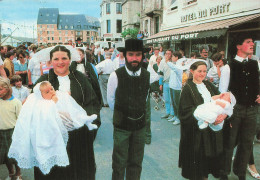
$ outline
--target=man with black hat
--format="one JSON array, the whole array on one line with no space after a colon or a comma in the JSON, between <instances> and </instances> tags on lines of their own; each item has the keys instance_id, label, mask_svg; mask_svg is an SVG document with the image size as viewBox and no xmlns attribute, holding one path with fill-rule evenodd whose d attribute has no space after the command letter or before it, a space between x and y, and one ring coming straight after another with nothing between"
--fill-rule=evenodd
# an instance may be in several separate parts
<instances>
[{"instance_id":1,"label":"man with black hat","mask_svg":"<svg viewBox=\"0 0 260 180\"><path fill-rule=\"evenodd\" d=\"M230 68L230 77L225 77L229 79L227 82L229 86L229 90L233 93L235 97L237 102L234 107L234 111L232 115L229 120L225 121L224 129L224 144L223 169L221 179L226 180L228 179L227 175L231 172L231 166L233 151L237 144L237 149L233 165L233 171L239 178L239 180L246 180L246 170L249 160L250 155L252 151L256 125L257 104L260 104L259 85L259 81L258 66L257 61L252 60L247 57L253 53L254 45L251 34L239 33L235 38L234 46L236 47L237 52L235 58L230 60L229 64Z\"/></svg>"},{"instance_id":2,"label":"man with black hat","mask_svg":"<svg viewBox=\"0 0 260 180\"><path fill-rule=\"evenodd\" d=\"M76 40L76 47L84 47L83 43L81 43L82 40L79 36Z\"/></svg>"},{"instance_id":3,"label":"man with black hat","mask_svg":"<svg viewBox=\"0 0 260 180\"><path fill-rule=\"evenodd\" d=\"M113 117L114 133L113 131L114 145L112 159L112 167L113 171L112 176L112 180L123 180L126 172L126 180L137 180L141 178L142 163L144 154L145 138L145 125L146 103L148 95L150 83L150 73L142 67L143 54L146 50L143 47L143 40L129 39L125 41L125 48L118 48L119 51L123 52L125 59L125 66L121 67L111 74L108 81L108 95L107 97L109 106L114 112Z\"/></svg>"}]
</instances>

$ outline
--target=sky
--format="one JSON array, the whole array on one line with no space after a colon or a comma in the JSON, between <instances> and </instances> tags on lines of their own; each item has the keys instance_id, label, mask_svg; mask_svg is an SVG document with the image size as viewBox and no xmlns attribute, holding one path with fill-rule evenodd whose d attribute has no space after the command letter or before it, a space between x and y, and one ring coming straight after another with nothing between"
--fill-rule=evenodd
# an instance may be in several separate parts
<instances>
[{"instance_id":1,"label":"sky","mask_svg":"<svg viewBox=\"0 0 260 180\"><path fill-rule=\"evenodd\" d=\"M13 32L12 36L18 36L25 37L36 38L37 34L37 20L39 8L59 8L59 13L63 14L67 13L76 14L83 14L95 17L100 18L100 5L103 0L0 0L0 24L2 24L1 30L1 34L9 34Z\"/></svg>"}]
</instances>

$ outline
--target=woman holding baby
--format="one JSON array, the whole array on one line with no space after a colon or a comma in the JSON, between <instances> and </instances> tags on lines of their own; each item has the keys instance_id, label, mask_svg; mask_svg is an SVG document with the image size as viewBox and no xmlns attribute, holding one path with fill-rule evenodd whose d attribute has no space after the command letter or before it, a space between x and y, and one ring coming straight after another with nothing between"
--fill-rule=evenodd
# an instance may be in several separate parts
<instances>
[{"instance_id":1,"label":"woman holding baby","mask_svg":"<svg viewBox=\"0 0 260 180\"><path fill-rule=\"evenodd\" d=\"M57 90L64 92L68 92L81 107L86 111L88 115L97 114L98 117L93 123L100 126L100 104L96 95L89 81L83 74L76 70L70 70L71 56L71 51L64 46L55 46L50 52L50 59L53 66L48 75L43 75L37 80L36 84L43 81L49 81L56 91ZM34 169L35 177L36 180L40 180L44 179L48 180L52 179L75 180L83 180L95 179L95 171L96 173L95 161L93 145L94 137L94 131L89 131L87 127L83 126L82 128L74 130L69 133L69 138L67 146L67 151L69 159L69 165L66 167L61 167L55 166L48 175L45 175L37 168Z\"/></svg>"},{"instance_id":2,"label":"woman holding baby","mask_svg":"<svg viewBox=\"0 0 260 180\"><path fill-rule=\"evenodd\" d=\"M193 113L198 106L204 103L209 102L212 96L219 94L219 92L215 86L208 81L204 81L207 74L207 67L206 63L201 61L197 61L190 66L190 70L192 77L188 80L186 85L183 87L180 99L179 110L179 117L181 124L181 134L179 152L179 167L182 168L182 176L188 179L197 180L205 180L208 178L208 174L211 174L216 177L219 177L219 170L220 166L218 161L219 157L223 150L223 141L222 130L217 131L213 131L211 128L207 127L201 130L198 125L198 120L195 118ZM221 123L227 116L223 114L217 117L215 124ZM205 114L207 111L205 109Z\"/></svg>"}]
</instances>

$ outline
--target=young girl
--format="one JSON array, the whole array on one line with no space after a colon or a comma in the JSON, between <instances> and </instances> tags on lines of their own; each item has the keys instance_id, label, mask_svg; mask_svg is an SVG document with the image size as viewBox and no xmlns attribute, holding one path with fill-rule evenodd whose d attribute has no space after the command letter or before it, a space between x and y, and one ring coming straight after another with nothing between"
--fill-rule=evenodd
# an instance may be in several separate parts
<instances>
[{"instance_id":1,"label":"young girl","mask_svg":"<svg viewBox=\"0 0 260 180\"><path fill-rule=\"evenodd\" d=\"M16 162L12 162L12 160L7 157L7 154L12 141L11 137L12 137L13 132L22 104L20 101L12 96L12 89L11 87L8 79L0 77L0 130L0 164L1 164L5 163L7 167L9 172L9 176L5 179L7 180L11 180L13 176L17 180L21 179L21 172L19 167ZM13 165L14 163L16 171L17 172L14 172Z\"/></svg>"},{"instance_id":2,"label":"young girl","mask_svg":"<svg viewBox=\"0 0 260 180\"><path fill-rule=\"evenodd\" d=\"M97 126L90 123L97 118L96 114L88 116L84 109L79 106L75 100L66 92L55 91L51 84L47 81L40 82L33 88L34 93L30 95L23 106L14 131L12 144L9 151L8 156L16 159L21 168L30 168L34 166L39 167L43 174L48 174L53 166L57 165L60 166L65 166L69 165L69 160L66 148L68 137L68 132L79 128L86 124L89 130L97 129Z\"/></svg>"},{"instance_id":3,"label":"young girl","mask_svg":"<svg viewBox=\"0 0 260 180\"><path fill-rule=\"evenodd\" d=\"M12 88L13 96L18 99L22 102L23 105L26 99L30 94L29 89L26 87L22 85L22 79L20 75L15 75L10 79L12 80L10 80L13 87Z\"/></svg>"}]
</instances>

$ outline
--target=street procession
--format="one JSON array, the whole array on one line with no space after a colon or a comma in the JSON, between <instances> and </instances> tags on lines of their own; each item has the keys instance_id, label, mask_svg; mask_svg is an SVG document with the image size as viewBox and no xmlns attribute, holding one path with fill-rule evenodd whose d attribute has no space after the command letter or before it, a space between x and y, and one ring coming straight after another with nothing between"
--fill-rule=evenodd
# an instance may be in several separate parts
<instances>
[{"instance_id":1,"label":"street procession","mask_svg":"<svg viewBox=\"0 0 260 180\"><path fill-rule=\"evenodd\" d=\"M186 180L260 180L260 1L224 0L218 1L204 0L37 0L0 0L0 180Z\"/></svg>"}]
</instances>

